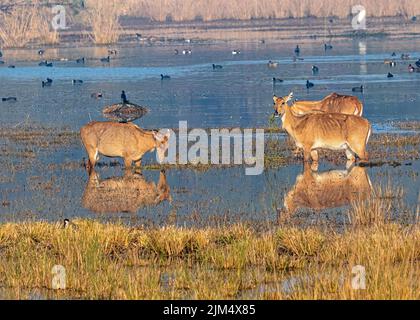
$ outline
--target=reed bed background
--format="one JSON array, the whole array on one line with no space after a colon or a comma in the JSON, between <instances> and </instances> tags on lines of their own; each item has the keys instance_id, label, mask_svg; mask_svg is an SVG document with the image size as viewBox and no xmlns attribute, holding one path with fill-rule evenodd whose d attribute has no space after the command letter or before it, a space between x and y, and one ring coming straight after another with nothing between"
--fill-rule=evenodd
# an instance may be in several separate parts
<instances>
[{"instance_id":1,"label":"reed bed background","mask_svg":"<svg viewBox=\"0 0 420 320\"><path fill-rule=\"evenodd\" d=\"M207 21L225 19L245 20L254 19L291 18L318 17L328 17L332 16L342 18L350 16L352 6L361 4L366 8L368 16L380 17L391 16L405 16L410 17L420 14L420 2L416 0L402 0L398 1L390 0L277 0L155 0L129 0L125 2L124 13L129 15L145 17L157 21L163 21L168 20L179 21L200 20ZM87 6L95 6L100 2L105 0L87 0Z\"/></svg>"}]
</instances>

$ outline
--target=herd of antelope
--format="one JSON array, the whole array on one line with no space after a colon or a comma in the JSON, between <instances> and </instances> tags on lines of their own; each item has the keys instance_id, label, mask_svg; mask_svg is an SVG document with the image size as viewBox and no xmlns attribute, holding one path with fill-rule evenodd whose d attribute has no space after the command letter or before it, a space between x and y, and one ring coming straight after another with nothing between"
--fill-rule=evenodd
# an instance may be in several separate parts
<instances>
[{"instance_id":1,"label":"herd of antelope","mask_svg":"<svg viewBox=\"0 0 420 320\"><path fill-rule=\"evenodd\" d=\"M318 101L301 101L295 102L290 106L287 104L292 100L293 92L284 97L273 97L274 105L274 112L275 116L281 116L283 129L286 130L295 143L297 148L303 149L304 161L307 162L312 158L315 168L318 162L318 149L345 150L348 161L347 167L354 163L357 156L362 163L368 161L368 155L366 148L371 132L371 126L368 120L362 118L363 106L358 98L351 96L339 95L335 93L329 95L322 100Z\"/></svg>"},{"instance_id":2,"label":"herd of antelope","mask_svg":"<svg viewBox=\"0 0 420 320\"><path fill-rule=\"evenodd\" d=\"M287 96L283 97L273 96L275 116L281 116L283 127L294 141L297 148L303 149L304 161L308 162L311 158L315 166L318 162L318 149L345 150L349 166L354 163L357 156L363 163L369 159L365 149L371 133L371 124L362 117L364 107L357 97L333 93L318 101L295 101L290 107L288 103L293 99L293 92ZM144 130L132 123L102 122L93 121L80 129L81 138L88 155L88 161L87 168L90 173L101 154L110 157L122 157L126 168L130 168L133 162L140 169L142 157L145 153L156 149L160 160L168 148L169 142L169 133L165 134Z\"/></svg>"}]
</instances>

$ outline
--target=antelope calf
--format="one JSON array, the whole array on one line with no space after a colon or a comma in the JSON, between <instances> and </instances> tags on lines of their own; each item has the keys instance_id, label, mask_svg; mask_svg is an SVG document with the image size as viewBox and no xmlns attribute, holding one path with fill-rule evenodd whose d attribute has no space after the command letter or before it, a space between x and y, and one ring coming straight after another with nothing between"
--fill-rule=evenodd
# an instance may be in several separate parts
<instances>
[{"instance_id":1,"label":"antelope calf","mask_svg":"<svg viewBox=\"0 0 420 320\"><path fill-rule=\"evenodd\" d=\"M316 113L301 115L295 114L293 106L289 107L287 102L291 100L293 93L290 93L289 96L282 98L273 97L274 103L274 113L276 116L281 115L283 129L285 129L295 142L297 147L303 149L304 155L304 159L307 163L311 157L314 162L318 163L318 153L317 149L323 148L333 150L345 150L347 158L351 163L355 161L357 156L363 161L368 161L368 155L366 151L366 146L371 133L371 127L369 122L365 119L359 116L334 113Z\"/></svg>"},{"instance_id":2,"label":"antelope calf","mask_svg":"<svg viewBox=\"0 0 420 320\"><path fill-rule=\"evenodd\" d=\"M87 166L89 173L95 165L99 158L99 154L110 157L120 157L124 158L124 163L126 168L131 167L133 160L136 167L140 167L142 158L145 153L156 149L158 155L159 161L162 161L169 144L169 132L162 134L155 131L147 131L140 128L136 125L132 123L102 122L91 122L80 129L81 138L88 155L89 159Z\"/></svg>"}]
</instances>

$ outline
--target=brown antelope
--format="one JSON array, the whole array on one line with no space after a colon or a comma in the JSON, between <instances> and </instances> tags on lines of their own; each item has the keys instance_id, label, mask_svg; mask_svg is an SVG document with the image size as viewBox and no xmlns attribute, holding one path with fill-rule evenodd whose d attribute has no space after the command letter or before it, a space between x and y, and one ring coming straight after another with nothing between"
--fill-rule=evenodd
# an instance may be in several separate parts
<instances>
[{"instance_id":1,"label":"brown antelope","mask_svg":"<svg viewBox=\"0 0 420 320\"><path fill-rule=\"evenodd\" d=\"M283 127L295 142L297 147L303 149L304 155L304 160L308 162L311 157L314 162L318 163L318 153L317 149L323 148L333 150L345 150L347 159L353 163L356 159L356 155L363 161L368 161L368 155L366 151L366 146L371 133L371 127L369 122L365 119L359 116L334 113L316 113L301 115L296 115L293 110L293 106L289 107L287 102L291 100L293 93L290 93L287 97L280 99L274 96L274 113L276 116L281 115Z\"/></svg>"},{"instance_id":2,"label":"brown antelope","mask_svg":"<svg viewBox=\"0 0 420 320\"><path fill-rule=\"evenodd\" d=\"M114 177L102 180L96 172L92 169L82 200L82 205L87 209L97 213L102 213L137 212L140 208L148 206L154 206L166 200L171 201L170 189L167 183L165 172L161 171L158 184L146 181L142 175L126 170L124 177Z\"/></svg>"},{"instance_id":3,"label":"brown antelope","mask_svg":"<svg viewBox=\"0 0 420 320\"><path fill-rule=\"evenodd\" d=\"M372 189L371 183L365 167L353 166L350 171L344 170L334 170L322 173L317 173L312 171L307 163L305 165L304 172L296 178L296 182L292 189L286 195L284 201L284 206L288 214L293 214L298 208L309 208L318 211L329 208L338 207L350 204L353 201L366 199L369 195Z\"/></svg>"},{"instance_id":4,"label":"brown antelope","mask_svg":"<svg viewBox=\"0 0 420 320\"><path fill-rule=\"evenodd\" d=\"M132 123L102 122L91 122L80 129L81 138L87 152L89 159L87 166L89 171L94 167L99 158L99 154L111 157L120 157L124 158L124 163L126 168L130 167L134 160L136 168L141 166L142 156L147 152L157 150L159 161L162 161L169 144L169 131L164 134L153 131L147 131L140 128L136 125Z\"/></svg>"},{"instance_id":5,"label":"brown antelope","mask_svg":"<svg viewBox=\"0 0 420 320\"><path fill-rule=\"evenodd\" d=\"M333 93L318 101L296 101L293 105L293 109L295 113L300 115L310 113L315 113L319 111L329 113L339 113L353 115L362 116L363 110L363 105L358 98L354 96L340 95L336 93ZM289 97L288 96L284 97L277 97L280 103L288 103L284 101Z\"/></svg>"}]
</instances>

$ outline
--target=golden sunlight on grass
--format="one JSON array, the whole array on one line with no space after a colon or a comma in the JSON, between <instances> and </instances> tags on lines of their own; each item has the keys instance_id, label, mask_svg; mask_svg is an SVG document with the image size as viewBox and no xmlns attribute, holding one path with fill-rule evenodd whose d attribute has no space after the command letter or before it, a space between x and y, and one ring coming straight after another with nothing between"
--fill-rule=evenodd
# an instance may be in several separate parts
<instances>
[{"instance_id":1,"label":"golden sunlight on grass","mask_svg":"<svg viewBox=\"0 0 420 320\"><path fill-rule=\"evenodd\" d=\"M65 229L59 224L41 222L29 223L9 223L0 226L0 283L2 298L29 298L36 294L43 298L132 299L224 299L229 298L320 299L420 299L420 269L418 261L420 257L420 230L417 225L403 226L390 222L356 226L341 233L315 228L300 229L292 227L280 227L264 232L258 232L245 225L215 228L195 229L164 227L153 229L132 228L118 224L106 224L85 220L76 220L73 225ZM52 290L53 265L62 265L66 268L67 281L65 290ZM366 290L356 290L351 287L352 269L356 265L363 265L366 271Z\"/></svg>"}]
</instances>

